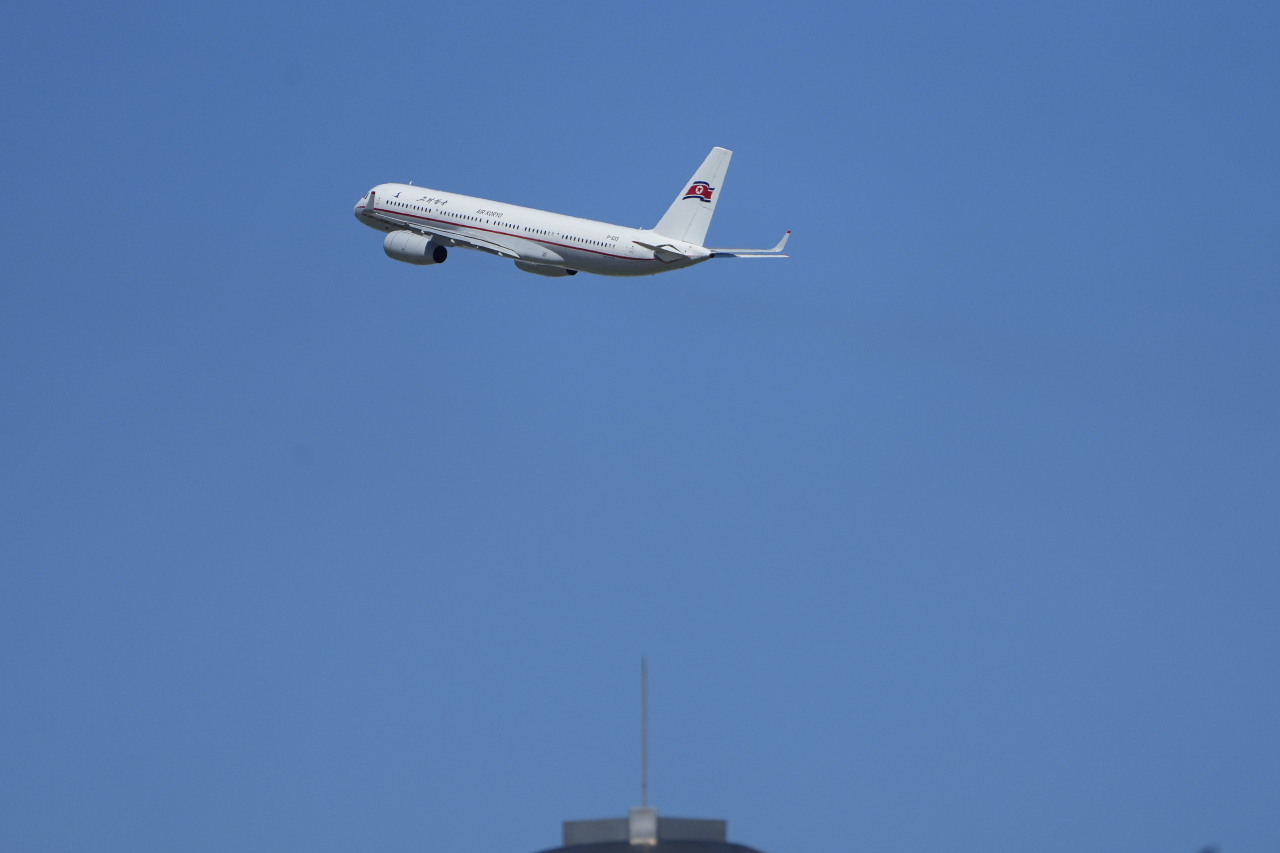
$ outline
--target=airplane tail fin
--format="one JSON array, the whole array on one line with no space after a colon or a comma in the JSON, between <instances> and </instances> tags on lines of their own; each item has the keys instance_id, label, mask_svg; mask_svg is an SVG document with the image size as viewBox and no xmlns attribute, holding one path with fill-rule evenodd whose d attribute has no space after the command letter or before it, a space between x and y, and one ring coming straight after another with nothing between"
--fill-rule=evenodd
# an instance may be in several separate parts
<instances>
[{"instance_id":1,"label":"airplane tail fin","mask_svg":"<svg viewBox=\"0 0 1280 853\"><path fill-rule=\"evenodd\" d=\"M710 224L732 153L728 150L716 146L710 153L654 229L659 234L672 239L684 241L701 246Z\"/></svg>"}]
</instances>

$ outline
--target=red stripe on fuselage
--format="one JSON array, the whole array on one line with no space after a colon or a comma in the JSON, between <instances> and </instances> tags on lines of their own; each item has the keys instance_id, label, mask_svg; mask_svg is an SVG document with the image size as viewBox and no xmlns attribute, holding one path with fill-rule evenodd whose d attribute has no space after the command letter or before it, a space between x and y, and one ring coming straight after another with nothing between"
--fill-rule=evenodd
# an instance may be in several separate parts
<instances>
[{"instance_id":1,"label":"red stripe on fuselage","mask_svg":"<svg viewBox=\"0 0 1280 853\"><path fill-rule=\"evenodd\" d=\"M644 261L657 260L657 258L639 258L617 255L567 244L560 244L552 241L540 240L526 235L516 234L478 227L414 214L402 211L375 208L373 212L399 215L430 222L453 225L494 234L517 237L541 245L554 246L592 253L612 258L635 261Z\"/></svg>"}]
</instances>

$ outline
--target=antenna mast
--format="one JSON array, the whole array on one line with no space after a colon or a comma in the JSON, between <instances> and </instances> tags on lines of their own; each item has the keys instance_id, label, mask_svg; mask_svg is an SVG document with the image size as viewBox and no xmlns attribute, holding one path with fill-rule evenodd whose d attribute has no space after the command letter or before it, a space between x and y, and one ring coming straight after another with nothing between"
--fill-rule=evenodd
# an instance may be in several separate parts
<instances>
[{"instance_id":1,"label":"antenna mast","mask_svg":"<svg viewBox=\"0 0 1280 853\"><path fill-rule=\"evenodd\" d=\"M647 807L647 760L648 720L647 703L648 698L647 673L647 659L642 655L641 664L641 807Z\"/></svg>"}]
</instances>

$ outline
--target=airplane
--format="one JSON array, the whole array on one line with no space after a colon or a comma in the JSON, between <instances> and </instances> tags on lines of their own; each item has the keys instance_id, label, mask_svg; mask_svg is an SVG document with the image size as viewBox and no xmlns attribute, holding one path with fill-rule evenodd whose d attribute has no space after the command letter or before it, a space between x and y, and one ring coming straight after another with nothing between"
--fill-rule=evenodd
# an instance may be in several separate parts
<instances>
[{"instance_id":1,"label":"airplane","mask_svg":"<svg viewBox=\"0 0 1280 853\"><path fill-rule=\"evenodd\" d=\"M583 272L611 276L643 276L685 268L715 258L781 258L790 230L773 249L706 248L702 245L718 200L732 152L718 147L713 149L654 229L635 229L406 184L390 183L374 186L356 205L353 212L360 223L386 233L383 250L393 260L423 266L444 263L450 248L469 249L511 259L521 271L551 277L564 277Z\"/></svg>"}]
</instances>

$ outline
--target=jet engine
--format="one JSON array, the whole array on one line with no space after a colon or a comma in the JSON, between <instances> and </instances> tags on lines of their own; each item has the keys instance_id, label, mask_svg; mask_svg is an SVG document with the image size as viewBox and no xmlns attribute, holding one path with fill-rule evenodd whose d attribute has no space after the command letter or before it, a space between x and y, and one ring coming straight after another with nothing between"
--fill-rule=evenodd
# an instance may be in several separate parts
<instances>
[{"instance_id":1,"label":"jet engine","mask_svg":"<svg viewBox=\"0 0 1280 853\"><path fill-rule=\"evenodd\" d=\"M515 266L522 271L539 275L550 277L560 277L576 275L578 271L561 267L527 262L523 261L515 261Z\"/></svg>"},{"instance_id":2,"label":"jet engine","mask_svg":"<svg viewBox=\"0 0 1280 853\"><path fill-rule=\"evenodd\" d=\"M388 234L384 240L383 248L387 256L394 260L417 265L430 265L442 263L447 259L447 248L436 243L430 238L405 230L397 230Z\"/></svg>"}]
</instances>

